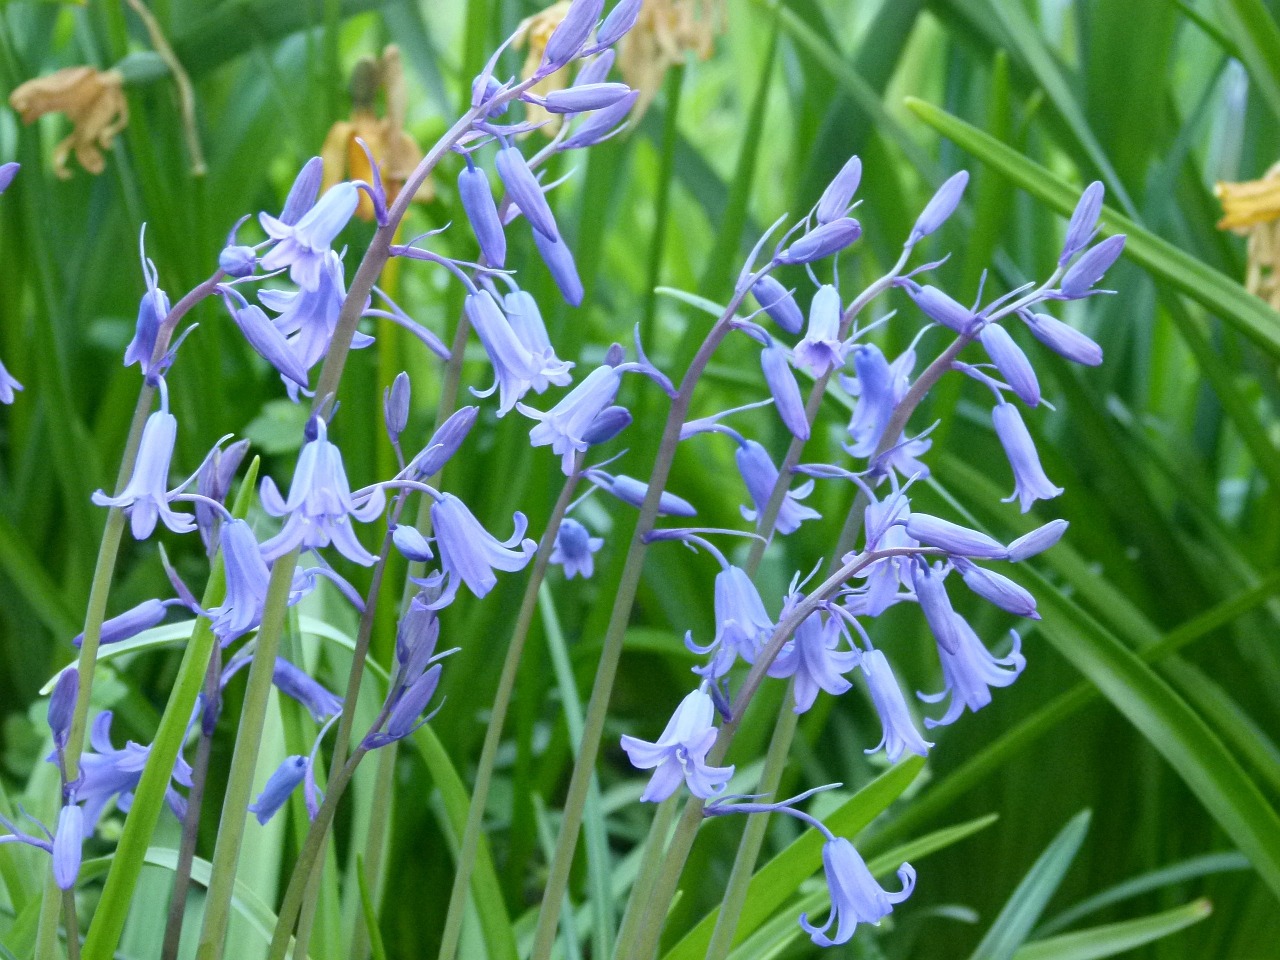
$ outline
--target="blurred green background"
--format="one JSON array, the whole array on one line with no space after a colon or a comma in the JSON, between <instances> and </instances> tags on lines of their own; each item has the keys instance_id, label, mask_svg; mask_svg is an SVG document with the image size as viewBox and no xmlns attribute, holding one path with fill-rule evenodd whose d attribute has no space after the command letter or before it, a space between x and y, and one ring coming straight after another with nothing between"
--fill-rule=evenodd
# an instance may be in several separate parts
<instances>
[{"instance_id":1,"label":"blurred green background","mask_svg":"<svg viewBox=\"0 0 1280 960\"><path fill-rule=\"evenodd\" d=\"M851 152L863 157L863 242L840 264L846 292L887 270L931 189L959 167L974 172L965 207L929 245L928 257L953 251L934 281L969 303L985 270L988 297L1051 271L1074 194L1094 178L1106 182L1109 207L1149 231L1107 279L1120 294L1071 305L1061 313L1104 345L1104 366L1073 370L1024 337L1056 410L1028 417L1050 476L1068 492L1025 518L1000 501L1012 483L975 384L946 381L918 421L941 419L919 508L963 509L1002 539L1058 515L1072 522L1065 544L1037 561L1046 627L1026 631L1027 673L986 711L940 731L924 775L870 831L873 852L941 827L998 814L979 834L920 862L919 890L879 931L866 930L831 957L959 957L974 949L1041 853L1079 810L1093 810L1073 863L1032 876L1022 939L1071 905L1134 877L1188 863L1091 913L1076 926L1126 921L1208 897L1213 916L1132 956L1255 959L1280 956L1280 892L1237 856L1193 860L1238 846L1232 812L1242 769L1265 809L1280 801L1279 386L1280 316L1244 292L1245 241L1218 229L1214 181L1255 179L1280 157L1280 5L1254 0L799 0L774 4L697 5L714 47L660 74L652 105L630 132L581 156L554 200L588 290L582 309L566 309L520 228L509 261L541 303L560 356L590 364L638 323L657 363L678 372L709 318L653 288L671 285L721 302L763 224L805 211ZM28 126L0 107L0 157L25 166L0 203L0 357L27 390L0 412L0 780L13 803L44 788L41 685L72 656L104 516L87 495L113 480L139 377L119 363L144 289L136 254L139 229L173 299L209 274L230 227L243 214L277 209L295 172L352 109L348 82L357 60L397 44L407 77L407 129L425 147L450 123L487 54L537 7L522 0L156 0L150 8L191 78L208 175L192 177L176 90L140 20L124 4L11 1L0 7L0 91L69 65L122 66L130 116L101 173L54 177L49 156L69 127L61 115ZM593 582L557 579L524 666L488 825L508 913L516 919L537 902L544 861L535 826L558 803L572 758L563 715L588 688L631 515L595 497L580 517L609 539ZM599 774L611 854L625 864L652 811L635 803L641 783L616 749L617 733L655 734L691 681L681 635L710 636L713 562L667 546L650 552ZM191 469L224 432L250 437L276 479L288 476L302 426L276 381L210 301L169 380L181 430L175 470ZM430 956L453 872L437 779L413 749L401 750L381 925L390 957ZM511 576L482 604L464 597L445 616L448 703L432 725L465 782L475 757L521 579ZM439 391L439 363L399 329L370 327L380 344L353 357L335 430L355 484L386 475L393 461L378 425L382 390L401 368L414 375L413 445L426 439ZM445 482L503 536L517 508L540 530L559 486L551 455L527 448L525 420L486 416ZM880 736L870 705L856 692L803 718L787 785L866 784L881 768L861 752ZM94 695L118 711L118 736L149 741L178 661L174 651L115 664ZM742 526L731 445L711 437L678 458L669 489L697 503L706 526ZM829 553L852 490L827 482L810 501L827 515L771 549L762 578L773 610L788 578ZM742 824L713 822L699 841L670 930L676 936L718 901ZM894 609L874 629L908 687L938 688L932 643L916 611ZM403 265L390 281L406 310L448 340L461 305L458 288L420 265ZM294 825L251 826L241 876L270 904L298 840ZM733 343L717 359L695 405L705 413L761 396L754 347ZM110 612L168 591L154 546L127 542ZM637 424L612 447L631 449L617 469L645 477L656 441L659 399L633 385ZM434 177L434 198L414 207L406 237L458 220L454 157ZM123 954L150 957L164 907L164 871L145 874L158 903L139 898ZM804 459L837 461L849 408L833 395ZM907 299L894 293L881 306L903 310L879 342L899 352L922 323ZM293 639L335 687L346 673L340 648ZM307 722L282 708L263 762L268 771ZM366 764L338 854L373 804L374 764ZM164 536L177 566L195 584L205 576L198 545ZM737 762L761 755L775 708L761 704ZM454 228L433 241L444 253L473 257L470 231ZM780 456L787 437L765 416L745 429ZM977 604L965 607L986 639L1013 625ZM1149 670L1123 655L1173 637ZM260 944L242 925L230 955L253 957ZM387 661L395 618L387 616L374 648ZM323 597L305 611L351 627ZM372 230L360 223L343 235L358 255ZM489 369L477 357L464 382L485 387ZM797 833L791 821L770 827L776 849ZM226 734L216 746L213 783L231 754ZM793 940L773 956L809 956L807 940ZM214 800L200 851L212 847Z\"/></svg>"}]
</instances>

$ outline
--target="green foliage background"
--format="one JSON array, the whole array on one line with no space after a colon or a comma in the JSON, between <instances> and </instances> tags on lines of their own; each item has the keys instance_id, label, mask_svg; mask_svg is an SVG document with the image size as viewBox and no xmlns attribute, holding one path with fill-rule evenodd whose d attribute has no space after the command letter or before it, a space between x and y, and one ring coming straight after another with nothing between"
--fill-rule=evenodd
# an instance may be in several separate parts
<instances>
[{"instance_id":1,"label":"green foliage background","mask_svg":"<svg viewBox=\"0 0 1280 960\"><path fill-rule=\"evenodd\" d=\"M1107 280L1120 294L1071 305L1068 316L1102 343L1108 360L1099 370L1073 370L1036 348L1035 360L1057 412L1032 420L1048 474L1068 492L1025 518L1000 501L1011 481L973 384L945 383L919 422L940 418L923 505L964 510L1002 539L1061 515L1072 529L1034 575L1046 621L1026 635L1029 670L987 710L941 731L929 763L859 843L870 853L994 813L978 834L921 860L919 891L885 926L830 956L1092 957L1110 955L1136 927L1042 945L1047 936L1145 917L1153 935L1202 921L1132 955L1253 959L1280 955L1280 746L1280 504L1279 315L1243 292L1244 243L1217 230L1213 181L1259 177L1280 155L1280 30L1265 0L795 0L777 5L731 0L714 57L669 72L663 92L634 130L584 157L555 202L588 289L582 309L565 309L521 230L510 261L542 305L560 355L590 362L639 322L658 364L680 370L708 318L654 288L668 285L721 301L762 224L805 210L851 152L862 155L865 240L841 267L848 290L886 270L930 191L958 167L974 171L967 203L929 251L953 251L939 282L961 301L975 298L983 270L996 293L1050 271L1075 194L1093 178L1108 185L1108 229L1130 232L1129 255ZM139 377L119 364L143 288L135 252L140 225L172 296L205 278L235 218L279 205L295 171L350 108L345 82L354 60L397 42L410 79L410 128L425 145L447 126L484 58L535 7L524 0L157 0L152 7L194 80L208 177L190 177L173 86L145 55L147 35L123 4L10 1L0 8L0 92L64 65L125 63L131 119L100 176L54 180L47 159L66 122L52 117L27 128L0 108L0 158L22 160L23 174L0 203L0 356L27 388L0 416L0 810L42 806L53 788L38 689L72 656L104 514L87 497L114 476ZM544 869L539 826L550 828L573 754L565 720L588 687L630 518L601 501L588 518L615 531L593 582L555 583L522 673L488 824L501 898L520 944ZM462 781L450 785L431 746L400 751L380 925L387 957L430 956L452 881L450 809L477 753L520 577L507 577L485 603L463 598L446 615L448 704L431 726ZM635 803L641 784L614 746L621 731L654 734L689 684L683 630L708 635L713 564L668 548L648 560L588 829L608 838L614 884L628 883L651 811ZM251 437L275 476L288 476L300 425L271 375L209 302L171 380L181 469L226 431ZM378 427L382 389L401 368L415 377L413 429L425 438L439 388L437 362L391 327L351 364L338 433L355 484L387 474L392 458ZM486 417L475 456L451 465L448 481L497 530L522 508L539 531L557 491L551 457L526 445L527 421ZM785 788L841 780L850 794L882 771L861 752L880 735L868 703L855 692L804 717ZM94 693L132 739L149 740L178 661L173 647L116 660ZM312 955L336 958L358 908L353 838L379 795L372 762L362 772L337 851ZM709 444L678 458L670 489L699 504L706 526L737 525L742 491L728 449ZM742 824L714 821L703 829L670 930L673 943L718 901ZM814 496L829 523L808 525L768 555L766 597L828 552L851 492L827 483ZM239 878L264 905L274 903L304 815L295 807L291 824L251 825ZM933 646L915 611L894 610L876 633L911 688L935 689ZM0 846L0 942L19 956L38 859ZM409 265L396 281L405 308L447 339L461 306L457 289ZM145 871L121 953L156 956L169 874L156 865ZM725 350L696 402L706 412L759 397L753 353ZM167 589L154 548L128 543L111 613ZM282 703L269 730L261 775L310 736L308 719ZM408 232L438 228L460 216L447 163ZM656 442L655 399L640 396L626 466L643 477ZM301 628L291 642L335 687L346 672L343 649ZM790 896L772 925L779 948L743 948L743 956L809 956ZM805 460L834 459L848 410L833 396ZM463 956L503 955L483 933L503 921L492 911L469 924ZM775 707L760 704L737 762L761 755ZM1070 906L1156 870L1135 892L1104 896L1096 912L1053 920ZM242 915L228 956L253 957L262 941ZM896 299L910 321L890 327L886 350L900 351L918 326L907 299ZM215 752L213 783L229 760L234 693ZM585 857L574 900L585 931L592 888ZM455 228L437 241L453 255L472 256L470 232ZM204 561L184 543L173 559L199 583ZM1011 624L974 606L975 626L989 638ZM772 853L797 838L792 822L772 824ZM336 603L302 611L349 629ZM386 663L394 627L389 616L374 646ZM207 857L219 805L214 794L200 851ZM154 844L173 847L177 827L167 818ZM778 452L786 442L777 424L761 440ZM357 253L370 233L358 225L346 234ZM475 362L465 382L484 386L488 369Z\"/></svg>"}]
</instances>

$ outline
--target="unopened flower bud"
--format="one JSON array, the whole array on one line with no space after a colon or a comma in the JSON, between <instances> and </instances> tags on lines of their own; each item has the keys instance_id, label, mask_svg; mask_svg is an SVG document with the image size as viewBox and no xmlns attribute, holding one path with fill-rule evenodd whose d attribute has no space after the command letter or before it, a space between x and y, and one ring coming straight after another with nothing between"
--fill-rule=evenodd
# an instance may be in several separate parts
<instances>
[{"instance_id":1,"label":"unopened flower bud","mask_svg":"<svg viewBox=\"0 0 1280 960\"><path fill-rule=\"evenodd\" d=\"M393 443L397 442L407 425L410 405L411 393L410 379L405 371L397 375L392 384L384 393L384 414L387 430Z\"/></svg>"}]
</instances>

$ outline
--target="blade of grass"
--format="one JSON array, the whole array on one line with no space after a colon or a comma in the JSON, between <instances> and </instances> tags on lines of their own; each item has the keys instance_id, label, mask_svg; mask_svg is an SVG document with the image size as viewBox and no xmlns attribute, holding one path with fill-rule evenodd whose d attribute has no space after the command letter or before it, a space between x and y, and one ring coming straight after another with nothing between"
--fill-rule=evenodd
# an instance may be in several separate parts
<instances>
[{"instance_id":1,"label":"blade of grass","mask_svg":"<svg viewBox=\"0 0 1280 960\"><path fill-rule=\"evenodd\" d=\"M1218 0L1216 6L1224 29L1236 47L1236 54L1245 66L1254 85L1275 117L1280 121L1280 29L1262 0Z\"/></svg>"},{"instance_id":2,"label":"blade of grass","mask_svg":"<svg viewBox=\"0 0 1280 960\"><path fill-rule=\"evenodd\" d=\"M1052 939L1028 944L1014 954L1013 960L1097 960L1126 952L1170 935L1207 918L1213 910L1209 901L1202 899L1152 916L1107 925L1063 935Z\"/></svg>"},{"instance_id":3,"label":"blade of grass","mask_svg":"<svg viewBox=\"0 0 1280 960\"><path fill-rule=\"evenodd\" d=\"M1091 817L1090 811L1084 810L1072 817L1035 862L1004 906L971 956L971 960L1010 960L1027 939L1048 902L1059 887L1082 844L1088 831Z\"/></svg>"}]
</instances>

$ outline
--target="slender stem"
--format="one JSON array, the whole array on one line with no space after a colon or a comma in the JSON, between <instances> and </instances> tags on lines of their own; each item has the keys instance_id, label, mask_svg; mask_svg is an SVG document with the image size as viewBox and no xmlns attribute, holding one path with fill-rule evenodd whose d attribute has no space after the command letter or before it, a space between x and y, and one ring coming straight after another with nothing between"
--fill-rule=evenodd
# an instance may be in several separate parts
<instances>
[{"instance_id":1,"label":"slender stem","mask_svg":"<svg viewBox=\"0 0 1280 960\"><path fill-rule=\"evenodd\" d=\"M706 960L722 960L727 957L733 945L738 923L768 824L769 813L751 813L747 819L706 956ZM779 786L798 724L798 716L794 710L794 681L782 700L760 779L755 792L767 795L775 793Z\"/></svg>"},{"instance_id":2,"label":"slender stem","mask_svg":"<svg viewBox=\"0 0 1280 960\"><path fill-rule=\"evenodd\" d=\"M735 295L705 339L686 372L676 397L672 401L658 452L624 564L593 685L583 732L583 739L573 769L563 811L561 828L539 914L531 960L547 960L553 948L560 910L568 881L585 805L631 610L638 590L646 549L645 538L656 522L660 497L668 478L694 388L712 355L729 330L729 324L751 283L739 282Z\"/></svg>"},{"instance_id":3,"label":"slender stem","mask_svg":"<svg viewBox=\"0 0 1280 960\"><path fill-rule=\"evenodd\" d=\"M213 734L212 724L202 724L192 776L175 874L162 950L162 960L176 960L180 944L187 897L198 833L211 753ZM205 681L205 702L207 710L220 694L221 646L215 643L210 659Z\"/></svg>"},{"instance_id":4,"label":"slender stem","mask_svg":"<svg viewBox=\"0 0 1280 960\"><path fill-rule=\"evenodd\" d=\"M457 953L471 876L483 827L483 819L505 719L512 697L523 651L536 608L539 594L562 521L580 480L583 454L579 453L575 461L574 471L564 483L538 547L504 662L488 724L471 797L467 820L457 856L457 865L443 935L440 960L453 960Z\"/></svg>"},{"instance_id":5,"label":"slender stem","mask_svg":"<svg viewBox=\"0 0 1280 960\"><path fill-rule=\"evenodd\" d=\"M68 960L80 960L80 942L79 929L74 889L62 890L62 903L66 937Z\"/></svg>"},{"instance_id":6,"label":"slender stem","mask_svg":"<svg viewBox=\"0 0 1280 960\"><path fill-rule=\"evenodd\" d=\"M295 566L299 551L295 550L275 561L272 569L252 663L250 667L211 869L204 920L197 952L198 960L216 960L221 957L230 918L231 898L242 842L276 658L280 643Z\"/></svg>"},{"instance_id":7,"label":"slender stem","mask_svg":"<svg viewBox=\"0 0 1280 960\"><path fill-rule=\"evenodd\" d=\"M350 670L329 768L336 771L345 763L359 695L367 662L377 609L388 560L393 549L393 533L404 506L406 495L400 495L396 500L371 579L370 585L358 627ZM295 950L299 956L305 957L315 910L310 908L315 904L325 859L319 858L312 869L297 932ZM332 793L334 788L331 784L328 791Z\"/></svg>"},{"instance_id":8,"label":"slender stem","mask_svg":"<svg viewBox=\"0 0 1280 960\"><path fill-rule=\"evenodd\" d=\"M674 794L660 803L649 832L638 872L626 905L616 941L615 957L622 957L628 945L635 940L637 926L641 921L650 901L650 896L662 864L664 850L679 806L679 794Z\"/></svg>"},{"instance_id":9,"label":"slender stem","mask_svg":"<svg viewBox=\"0 0 1280 960\"><path fill-rule=\"evenodd\" d=\"M376 917L386 880L382 871L382 861L385 851L394 794L395 762L397 744L393 743L380 749L373 795L376 799L371 811L364 845L366 876L373 887L371 891ZM363 960L368 954L370 946L370 932L367 928L363 911L357 911L350 955L352 960Z\"/></svg>"},{"instance_id":10,"label":"slender stem","mask_svg":"<svg viewBox=\"0 0 1280 960\"><path fill-rule=\"evenodd\" d=\"M303 896L312 865L319 859L342 792L368 749L362 743L352 753L346 764L337 770L329 782L327 793L308 833L282 903L267 960L284 960L291 939L290 935L301 909ZM296 960L305 960L304 956Z\"/></svg>"},{"instance_id":11,"label":"slender stem","mask_svg":"<svg viewBox=\"0 0 1280 960\"><path fill-rule=\"evenodd\" d=\"M62 903L61 892L50 874L46 879L39 913L35 954L36 960L61 960L58 944L58 918Z\"/></svg>"}]
</instances>

